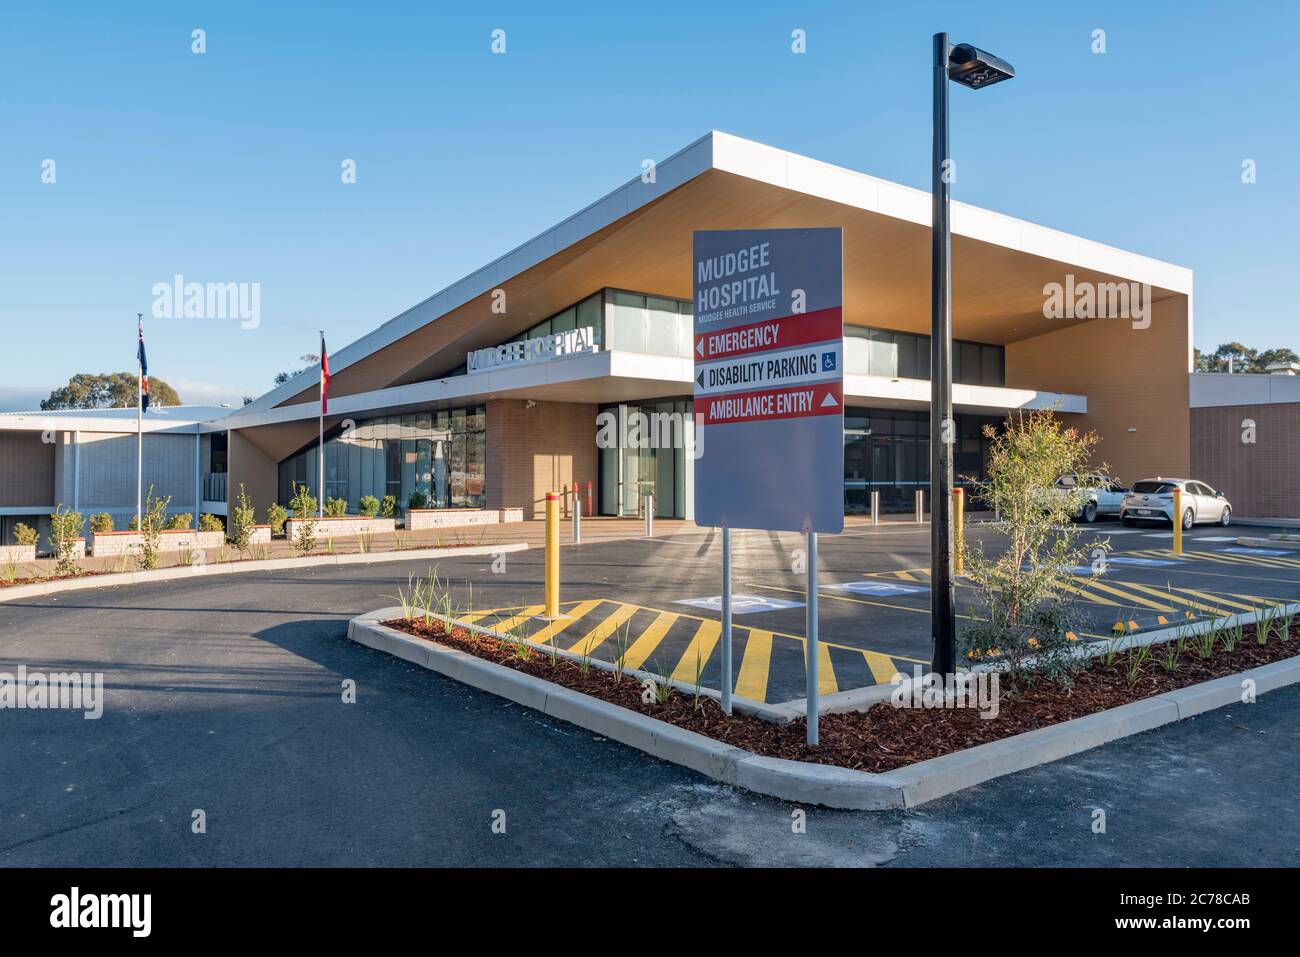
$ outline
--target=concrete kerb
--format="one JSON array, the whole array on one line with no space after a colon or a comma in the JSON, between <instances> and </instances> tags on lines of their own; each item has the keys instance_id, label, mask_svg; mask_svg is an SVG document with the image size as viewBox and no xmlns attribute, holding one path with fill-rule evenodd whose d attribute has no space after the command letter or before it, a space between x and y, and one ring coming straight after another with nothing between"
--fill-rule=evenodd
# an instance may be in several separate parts
<instances>
[{"instance_id":1,"label":"concrete kerb","mask_svg":"<svg viewBox=\"0 0 1300 957\"><path fill-rule=\"evenodd\" d=\"M491 545L416 549L387 552L376 552L207 563L140 571L88 575L23 585L0 587L0 602L36 597L64 592L124 585L190 579L198 577L323 566L364 564L399 561L413 561L518 552L530 548L527 542Z\"/></svg>"},{"instance_id":2,"label":"concrete kerb","mask_svg":"<svg viewBox=\"0 0 1300 957\"><path fill-rule=\"evenodd\" d=\"M493 693L717 780L782 800L856 810L880 810L913 807L988 780L1085 751L1108 742L1243 700L1248 681L1257 695L1300 682L1300 656L925 761L894 771L878 773L761 756L443 645L418 639L382 624L403 614L395 606L360 616L349 622L349 637L366 646L389 653L482 690Z\"/></svg>"}]
</instances>

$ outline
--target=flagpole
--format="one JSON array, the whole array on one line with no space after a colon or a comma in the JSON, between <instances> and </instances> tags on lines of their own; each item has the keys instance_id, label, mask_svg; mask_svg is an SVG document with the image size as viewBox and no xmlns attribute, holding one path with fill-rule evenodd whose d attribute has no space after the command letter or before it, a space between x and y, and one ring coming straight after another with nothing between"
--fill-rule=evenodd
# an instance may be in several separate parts
<instances>
[{"instance_id":1,"label":"flagpole","mask_svg":"<svg viewBox=\"0 0 1300 957\"><path fill-rule=\"evenodd\" d=\"M143 369L140 355L138 350L137 359L137 493L136 524L137 531L143 532L142 523L142 403L143 381ZM138 329L142 329L142 313L137 313Z\"/></svg>"},{"instance_id":2,"label":"flagpole","mask_svg":"<svg viewBox=\"0 0 1300 957\"><path fill-rule=\"evenodd\" d=\"M325 480L324 469L323 423L325 396L325 385L322 371L318 388L321 389L318 424L318 518L323 518ZM325 361L323 331L320 331L321 353L320 360L323 370Z\"/></svg>"}]
</instances>

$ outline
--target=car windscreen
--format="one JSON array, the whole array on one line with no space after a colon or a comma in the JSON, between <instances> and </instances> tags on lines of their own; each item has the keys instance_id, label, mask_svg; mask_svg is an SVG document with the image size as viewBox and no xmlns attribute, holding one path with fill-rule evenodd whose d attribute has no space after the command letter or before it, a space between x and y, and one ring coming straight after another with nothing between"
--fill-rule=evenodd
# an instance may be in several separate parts
<instances>
[{"instance_id":1,"label":"car windscreen","mask_svg":"<svg viewBox=\"0 0 1300 957\"><path fill-rule=\"evenodd\" d=\"M1140 494L1164 494L1171 493L1174 487L1171 483L1152 481L1141 481L1134 484L1132 488L1132 492Z\"/></svg>"}]
</instances>

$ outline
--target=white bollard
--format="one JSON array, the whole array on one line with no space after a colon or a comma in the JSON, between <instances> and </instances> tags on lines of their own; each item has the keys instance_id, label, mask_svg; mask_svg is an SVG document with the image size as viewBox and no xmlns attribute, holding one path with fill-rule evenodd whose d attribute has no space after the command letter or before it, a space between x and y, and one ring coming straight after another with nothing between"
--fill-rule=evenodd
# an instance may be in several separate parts
<instances>
[{"instance_id":1,"label":"white bollard","mask_svg":"<svg viewBox=\"0 0 1300 957\"><path fill-rule=\"evenodd\" d=\"M646 537L653 537L654 532L653 528L654 510L654 497L652 492L645 496L645 522L646 520L645 533Z\"/></svg>"},{"instance_id":2,"label":"white bollard","mask_svg":"<svg viewBox=\"0 0 1300 957\"><path fill-rule=\"evenodd\" d=\"M879 524L880 516L880 510L879 490L872 490L870 494L870 504L871 524L874 526Z\"/></svg>"},{"instance_id":3,"label":"white bollard","mask_svg":"<svg viewBox=\"0 0 1300 957\"><path fill-rule=\"evenodd\" d=\"M924 491L918 488L915 493L915 520L918 524L923 522L924 502Z\"/></svg>"}]
</instances>

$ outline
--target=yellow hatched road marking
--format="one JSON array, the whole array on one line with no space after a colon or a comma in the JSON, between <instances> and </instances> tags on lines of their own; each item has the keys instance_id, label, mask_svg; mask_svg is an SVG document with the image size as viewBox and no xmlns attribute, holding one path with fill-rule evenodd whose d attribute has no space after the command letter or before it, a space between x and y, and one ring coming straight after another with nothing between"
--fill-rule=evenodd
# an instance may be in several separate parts
<instances>
[{"instance_id":1,"label":"yellow hatched road marking","mask_svg":"<svg viewBox=\"0 0 1300 957\"><path fill-rule=\"evenodd\" d=\"M1228 597L1186 588L1175 588L1176 591L1191 595L1212 602L1246 611L1255 611L1257 606L1231 600ZM1247 597L1234 595L1233 598Z\"/></svg>"},{"instance_id":2,"label":"yellow hatched road marking","mask_svg":"<svg viewBox=\"0 0 1300 957\"><path fill-rule=\"evenodd\" d=\"M488 610L482 611L474 612L459 616L458 620L464 623L474 623L489 615L496 614L498 611Z\"/></svg>"},{"instance_id":3,"label":"yellow hatched road marking","mask_svg":"<svg viewBox=\"0 0 1300 957\"><path fill-rule=\"evenodd\" d=\"M1091 602L1110 606L1119 607L1120 603L1099 595L1094 595L1080 587L1064 581L1058 582L1058 587L1084 598Z\"/></svg>"},{"instance_id":4,"label":"yellow hatched road marking","mask_svg":"<svg viewBox=\"0 0 1300 957\"><path fill-rule=\"evenodd\" d=\"M661 612L633 643L626 653L624 666L628 669L638 669L658 646L664 637L678 619L680 615L669 612Z\"/></svg>"},{"instance_id":5,"label":"yellow hatched road marking","mask_svg":"<svg viewBox=\"0 0 1300 957\"><path fill-rule=\"evenodd\" d=\"M601 600L588 600L576 604L566 612L561 608L561 618L545 626L529 637L531 642L541 644L547 643L601 604Z\"/></svg>"},{"instance_id":6,"label":"yellow hatched road marking","mask_svg":"<svg viewBox=\"0 0 1300 957\"><path fill-rule=\"evenodd\" d=\"M520 612L508 618L495 623L489 626L494 630L507 633L516 626L529 620L544 611L545 605L532 605L526 607Z\"/></svg>"},{"instance_id":7,"label":"yellow hatched road marking","mask_svg":"<svg viewBox=\"0 0 1300 957\"><path fill-rule=\"evenodd\" d=\"M892 573L899 579L912 582L917 582L920 580L915 577L913 573L909 571L899 571Z\"/></svg>"},{"instance_id":8,"label":"yellow hatched road marking","mask_svg":"<svg viewBox=\"0 0 1300 957\"><path fill-rule=\"evenodd\" d=\"M1133 582L1126 582L1127 586L1169 599L1174 602L1219 616L1223 616L1232 613L1222 608L1210 605L1163 591L1153 587Z\"/></svg>"},{"instance_id":9,"label":"yellow hatched road marking","mask_svg":"<svg viewBox=\"0 0 1300 957\"><path fill-rule=\"evenodd\" d=\"M892 658L881 653L869 651L863 651L862 653L868 665L877 684L889 684L892 680L893 676L901 670L896 666Z\"/></svg>"},{"instance_id":10,"label":"yellow hatched road marking","mask_svg":"<svg viewBox=\"0 0 1300 957\"><path fill-rule=\"evenodd\" d=\"M830 648L828 644L818 641L818 683L819 693L824 695L837 693L839 689L830 655ZM805 641L805 660L807 657L807 645Z\"/></svg>"},{"instance_id":11,"label":"yellow hatched road marking","mask_svg":"<svg viewBox=\"0 0 1300 957\"><path fill-rule=\"evenodd\" d=\"M773 643L773 632L750 628L734 690L735 695L762 702L766 700L766 696Z\"/></svg>"},{"instance_id":12,"label":"yellow hatched road marking","mask_svg":"<svg viewBox=\"0 0 1300 957\"><path fill-rule=\"evenodd\" d=\"M721 634L721 622L709 620L703 620L670 676L675 680L690 683L695 682L697 665L701 670L706 664Z\"/></svg>"},{"instance_id":13,"label":"yellow hatched road marking","mask_svg":"<svg viewBox=\"0 0 1300 957\"><path fill-rule=\"evenodd\" d=\"M1154 610L1164 612L1171 612L1175 609L1168 605L1156 602L1138 595L1132 594L1118 587L1094 580L1089 580L1086 587L1100 590ZM1125 588L1138 587L1147 592L1162 596L1165 594L1154 589L1148 589L1143 586L1135 586L1135 583L1126 581L1122 583Z\"/></svg>"},{"instance_id":14,"label":"yellow hatched road marking","mask_svg":"<svg viewBox=\"0 0 1300 957\"><path fill-rule=\"evenodd\" d=\"M615 632L640 609L640 606L619 603L619 607L575 644L571 646L568 650L579 655L590 654Z\"/></svg>"}]
</instances>

